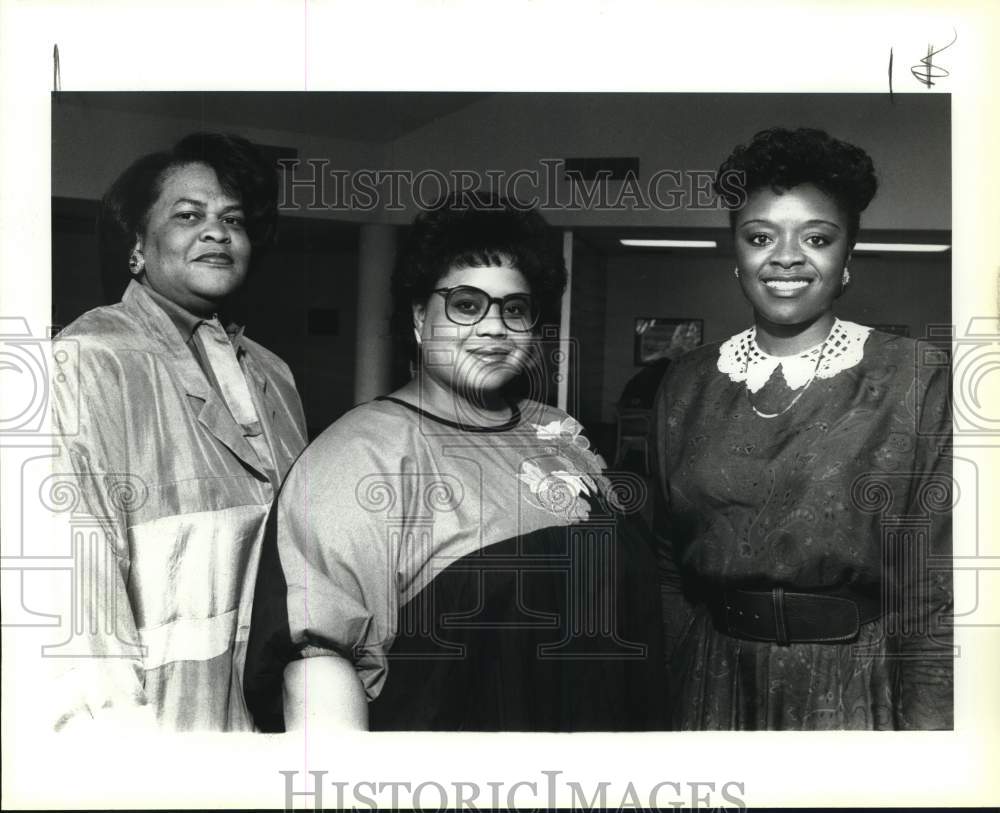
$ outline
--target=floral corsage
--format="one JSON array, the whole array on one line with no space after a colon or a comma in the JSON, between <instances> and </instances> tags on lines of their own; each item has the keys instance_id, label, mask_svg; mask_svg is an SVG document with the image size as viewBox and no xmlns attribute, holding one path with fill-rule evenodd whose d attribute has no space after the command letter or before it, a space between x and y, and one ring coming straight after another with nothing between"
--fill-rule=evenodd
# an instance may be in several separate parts
<instances>
[{"instance_id":1,"label":"floral corsage","mask_svg":"<svg viewBox=\"0 0 1000 813\"><path fill-rule=\"evenodd\" d=\"M526 484L533 500L545 510L570 521L582 521L590 518L591 500L607 492L607 481L602 473L606 462L591 450L589 441L582 433L582 425L570 416L544 424L532 424L543 447L541 455L522 462L518 478Z\"/></svg>"}]
</instances>

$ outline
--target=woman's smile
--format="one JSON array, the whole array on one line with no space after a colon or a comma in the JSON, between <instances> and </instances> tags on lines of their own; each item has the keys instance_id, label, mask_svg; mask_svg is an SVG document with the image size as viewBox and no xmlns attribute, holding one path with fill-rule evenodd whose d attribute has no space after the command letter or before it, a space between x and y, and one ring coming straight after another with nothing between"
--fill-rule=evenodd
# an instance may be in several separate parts
<instances>
[{"instance_id":1,"label":"woman's smile","mask_svg":"<svg viewBox=\"0 0 1000 813\"><path fill-rule=\"evenodd\" d=\"M221 266L231 266L235 263L232 255L227 252L212 251L203 253L197 256L194 261L210 265Z\"/></svg>"},{"instance_id":2,"label":"woman's smile","mask_svg":"<svg viewBox=\"0 0 1000 813\"><path fill-rule=\"evenodd\" d=\"M759 339L766 344L777 335L797 335L796 341L784 348L789 352L822 340L833 321L832 307L843 288L843 272L849 258L848 225L845 215L835 200L813 184L805 183L786 190L761 189L754 192L738 215L735 232L738 276L744 293L755 310Z\"/></svg>"},{"instance_id":3,"label":"woman's smile","mask_svg":"<svg viewBox=\"0 0 1000 813\"><path fill-rule=\"evenodd\" d=\"M805 290L812 282L814 278L796 275L792 276L762 275L761 280L765 287L776 296L784 298L794 297L802 294Z\"/></svg>"},{"instance_id":4,"label":"woman's smile","mask_svg":"<svg viewBox=\"0 0 1000 813\"><path fill-rule=\"evenodd\" d=\"M506 345L491 345L489 346L468 348L467 352L484 362L496 362L505 361L514 353L514 348Z\"/></svg>"}]
</instances>

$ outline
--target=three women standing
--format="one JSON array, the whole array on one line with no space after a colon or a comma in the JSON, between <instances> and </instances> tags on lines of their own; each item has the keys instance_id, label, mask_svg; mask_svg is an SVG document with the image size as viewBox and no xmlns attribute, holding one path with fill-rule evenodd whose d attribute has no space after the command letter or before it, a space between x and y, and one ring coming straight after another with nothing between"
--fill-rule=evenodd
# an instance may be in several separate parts
<instances>
[{"instance_id":1,"label":"three women standing","mask_svg":"<svg viewBox=\"0 0 1000 813\"><path fill-rule=\"evenodd\" d=\"M89 510L110 526L101 579L113 586L110 601L91 609L105 634L88 638L95 685L70 697L61 719L114 707L147 707L169 727L238 730L256 726L268 731L305 726L399 729L531 730L949 728L952 690L948 369L921 365L915 343L836 318L833 304L847 286L861 214L876 192L874 169L863 151L814 130L770 130L735 151L719 171L741 173L744 195L730 201L738 281L755 314L749 330L679 358L663 382L656 408L659 549L668 658L664 667L653 551L575 420L522 388L537 359L538 329L565 287L565 271L539 215L504 206L478 210L448 205L417 217L395 277L396 304L415 346L415 377L395 392L351 410L291 463L305 442L301 409L287 366L218 317L247 276L250 253L273 233L275 180L246 141L199 135L133 165L104 202L115 256L135 276L120 305L89 312L64 333L80 344L80 388L57 391L57 426L83 428L64 448ZM133 477L142 499L123 507L109 497L114 478ZM270 502L290 465L290 471L264 529Z\"/></svg>"}]
</instances>

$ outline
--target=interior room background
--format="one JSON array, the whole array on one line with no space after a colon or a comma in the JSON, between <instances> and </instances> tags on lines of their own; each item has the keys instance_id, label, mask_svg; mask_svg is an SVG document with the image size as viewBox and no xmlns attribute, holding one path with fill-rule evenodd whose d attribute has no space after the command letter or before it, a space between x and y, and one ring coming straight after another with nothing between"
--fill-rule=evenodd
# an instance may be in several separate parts
<instances>
[{"instance_id":1,"label":"interior room background","mask_svg":"<svg viewBox=\"0 0 1000 813\"><path fill-rule=\"evenodd\" d=\"M193 129L236 132L287 157L327 160L336 170L424 170L511 173L523 169L539 171L543 160L574 158L632 159L642 184L659 170L712 171L737 143L770 126L817 126L870 152L880 177L880 192L862 220L861 242L951 243L950 108L947 95L659 94L331 93L59 93L52 101L52 326L59 327L111 299L102 286L94 224L100 196L127 164L144 153L166 148ZM618 210L558 207L542 211L561 235L572 278L561 334L572 339L567 383L549 391L585 424L606 457L614 459L616 408L626 382L641 370L633 360L635 320L647 317L703 320L703 341L716 342L750 325L752 315L735 282L725 211L709 208ZM401 211L378 206L364 211L290 205L283 209L278 243L252 279L242 303L251 336L282 356L292 368L302 395L311 437L358 402L392 386L394 373L385 369L389 274L400 236L417 211L405 195ZM871 325L891 325L916 339L951 321L951 252L899 253L857 252L851 264L852 286L837 306L840 317ZM643 249L623 246L620 239L637 237L716 241L716 248ZM556 197L568 200L573 182L559 173ZM302 163L295 178L310 178L312 168ZM622 185L612 180L607 187L612 198Z\"/></svg>"}]
</instances>

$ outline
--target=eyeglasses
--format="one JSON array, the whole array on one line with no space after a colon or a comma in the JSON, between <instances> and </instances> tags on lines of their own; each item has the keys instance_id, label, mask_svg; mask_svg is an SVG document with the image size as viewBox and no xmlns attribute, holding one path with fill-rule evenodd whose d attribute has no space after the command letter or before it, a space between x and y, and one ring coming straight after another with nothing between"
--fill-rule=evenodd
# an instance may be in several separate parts
<instances>
[{"instance_id":1,"label":"eyeglasses","mask_svg":"<svg viewBox=\"0 0 1000 813\"><path fill-rule=\"evenodd\" d=\"M532 330L538 321L540 313L532 295L521 293L510 294L503 297L492 297L486 292L476 287L463 285L450 288L435 289L433 293L442 295L445 299L445 313L448 319L456 324L467 326L475 325L484 319L494 303L498 303L500 316L504 325L510 330L516 332L527 332Z\"/></svg>"}]
</instances>

